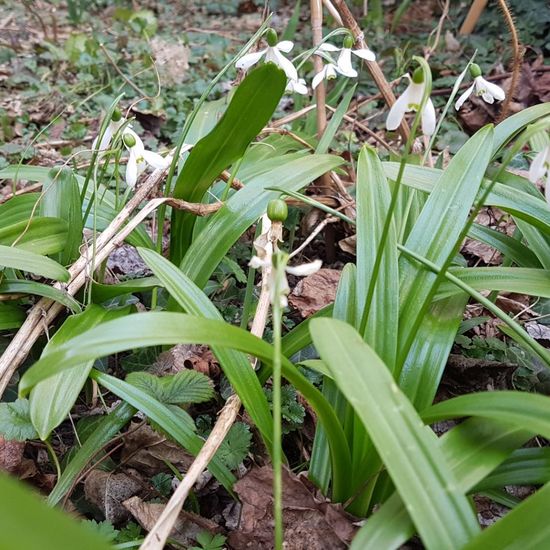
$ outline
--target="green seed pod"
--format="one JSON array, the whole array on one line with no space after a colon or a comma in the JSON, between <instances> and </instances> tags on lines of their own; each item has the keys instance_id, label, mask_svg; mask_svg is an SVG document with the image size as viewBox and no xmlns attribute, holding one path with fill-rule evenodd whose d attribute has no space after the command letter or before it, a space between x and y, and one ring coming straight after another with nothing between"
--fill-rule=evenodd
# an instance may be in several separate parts
<instances>
[{"instance_id":1,"label":"green seed pod","mask_svg":"<svg viewBox=\"0 0 550 550\"><path fill-rule=\"evenodd\" d=\"M136 141L135 137L131 134L129 133L125 133L123 136L123 140L126 146L128 147L132 147L136 145Z\"/></svg>"},{"instance_id":2,"label":"green seed pod","mask_svg":"<svg viewBox=\"0 0 550 550\"><path fill-rule=\"evenodd\" d=\"M117 108L115 108L112 114L111 119L113 122L117 122L121 120L122 116L122 115L121 111Z\"/></svg>"},{"instance_id":3,"label":"green seed pod","mask_svg":"<svg viewBox=\"0 0 550 550\"><path fill-rule=\"evenodd\" d=\"M269 202L267 208L267 215L269 219L273 222L284 222L288 215L288 208L286 203L281 199L274 199Z\"/></svg>"},{"instance_id":4,"label":"green seed pod","mask_svg":"<svg viewBox=\"0 0 550 550\"><path fill-rule=\"evenodd\" d=\"M417 67L413 73L412 79L414 83L419 84L423 83L424 81L424 75L422 67Z\"/></svg>"},{"instance_id":5,"label":"green seed pod","mask_svg":"<svg viewBox=\"0 0 550 550\"><path fill-rule=\"evenodd\" d=\"M472 63L469 69L471 77L474 78L481 76L482 73L480 68L478 64Z\"/></svg>"},{"instance_id":6,"label":"green seed pod","mask_svg":"<svg viewBox=\"0 0 550 550\"><path fill-rule=\"evenodd\" d=\"M278 37L276 31L272 28L268 28L268 29L266 33L266 40L268 44L270 47L274 47L278 42Z\"/></svg>"},{"instance_id":7,"label":"green seed pod","mask_svg":"<svg viewBox=\"0 0 550 550\"><path fill-rule=\"evenodd\" d=\"M345 37L343 41L343 48L350 49L353 47L354 43L354 39L350 36L349 35Z\"/></svg>"}]
</instances>

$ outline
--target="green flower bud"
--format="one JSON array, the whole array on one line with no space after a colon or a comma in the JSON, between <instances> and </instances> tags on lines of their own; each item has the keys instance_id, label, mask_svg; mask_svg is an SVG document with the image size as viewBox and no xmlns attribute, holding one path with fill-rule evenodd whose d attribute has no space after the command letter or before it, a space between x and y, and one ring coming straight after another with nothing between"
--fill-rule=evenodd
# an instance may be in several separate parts
<instances>
[{"instance_id":1,"label":"green flower bud","mask_svg":"<svg viewBox=\"0 0 550 550\"><path fill-rule=\"evenodd\" d=\"M343 41L343 48L350 49L353 47L354 43L354 39L350 36L349 35L345 37Z\"/></svg>"},{"instance_id":2,"label":"green flower bud","mask_svg":"<svg viewBox=\"0 0 550 550\"><path fill-rule=\"evenodd\" d=\"M126 146L128 147L132 147L136 145L136 141L135 137L131 134L129 133L125 133L123 136L123 140Z\"/></svg>"},{"instance_id":3,"label":"green flower bud","mask_svg":"<svg viewBox=\"0 0 550 550\"><path fill-rule=\"evenodd\" d=\"M472 63L469 68L470 74L472 78L475 78L481 76L482 73L480 68L478 64Z\"/></svg>"},{"instance_id":4,"label":"green flower bud","mask_svg":"<svg viewBox=\"0 0 550 550\"><path fill-rule=\"evenodd\" d=\"M281 199L274 199L269 202L267 208L267 215L269 219L273 222L284 222L288 215L288 208L286 203Z\"/></svg>"},{"instance_id":5,"label":"green flower bud","mask_svg":"<svg viewBox=\"0 0 550 550\"><path fill-rule=\"evenodd\" d=\"M412 79L414 83L419 84L423 83L424 81L424 75L422 67L417 67L413 73Z\"/></svg>"},{"instance_id":6,"label":"green flower bud","mask_svg":"<svg viewBox=\"0 0 550 550\"><path fill-rule=\"evenodd\" d=\"M117 122L121 120L122 116L122 115L121 111L117 108L115 108L112 114L111 119L113 122Z\"/></svg>"},{"instance_id":7,"label":"green flower bud","mask_svg":"<svg viewBox=\"0 0 550 550\"><path fill-rule=\"evenodd\" d=\"M278 37L276 31L272 28L268 28L268 29L266 33L266 40L268 44L270 47L274 47L278 42Z\"/></svg>"}]
</instances>

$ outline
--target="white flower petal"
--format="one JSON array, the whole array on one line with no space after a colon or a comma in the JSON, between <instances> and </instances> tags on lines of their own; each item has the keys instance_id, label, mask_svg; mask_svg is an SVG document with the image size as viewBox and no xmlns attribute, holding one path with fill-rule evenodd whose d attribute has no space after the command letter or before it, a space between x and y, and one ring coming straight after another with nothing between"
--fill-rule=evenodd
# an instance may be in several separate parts
<instances>
[{"instance_id":1,"label":"white flower petal","mask_svg":"<svg viewBox=\"0 0 550 550\"><path fill-rule=\"evenodd\" d=\"M247 54L242 57L237 61L235 65L237 69L246 70L258 62L265 54L266 50L265 49L260 51L252 53Z\"/></svg>"},{"instance_id":2,"label":"white flower petal","mask_svg":"<svg viewBox=\"0 0 550 550\"><path fill-rule=\"evenodd\" d=\"M494 99L492 95L490 93L486 92L482 94L481 95L481 96L485 102L489 104L493 104L494 103Z\"/></svg>"},{"instance_id":3,"label":"white flower petal","mask_svg":"<svg viewBox=\"0 0 550 550\"><path fill-rule=\"evenodd\" d=\"M308 89L305 80L300 78L298 81L289 80L286 87L285 91L290 93L294 92L303 95L308 95Z\"/></svg>"},{"instance_id":4,"label":"white flower petal","mask_svg":"<svg viewBox=\"0 0 550 550\"><path fill-rule=\"evenodd\" d=\"M550 206L550 171L549 169L547 176L545 186L545 196L547 204Z\"/></svg>"},{"instance_id":5,"label":"white flower petal","mask_svg":"<svg viewBox=\"0 0 550 550\"><path fill-rule=\"evenodd\" d=\"M275 62L285 73L289 79L298 81L298 74L296 69L292 63L280 53L278 49L272 48L268 48L268 52L266 55L266 61L271 60ZM268 59L268 54L272 54L272 59Z\"/></svg>"},{"instance_id":6,"label":"white flower petal","mask_svg":"<svg viewBox=\"0 0 550 550\"><path fill-rule=\"evenodd\" d=\"M251 260L250 260L248 265L253 268L256 269L267 267L270 267L271 264L269 260L263 260L259 257L257 256L252 256Z\"/></svg>"},{"instance_id":7,"label":"white flower petal","mask_svg":"<svg viewBox=\"0 0 550 550\"><path fill-rule=\"evenodd\" d=\"M130 154L127 165L125 174L126 184L131 187L135 187L137 180L138 175L137 162L136 156L130 151Z\"/></svg>"},{"instance_id":8,"label":"white flower petal","mask_svg":"<svg viewBox=\"0 0 550 550\"><path fill-rule=\"evenodd\" d=\"M286 272L296 276L307 276L315 273L321 268L322 264L322 260L315 260L315 261L297 266L291 267L287 265Z\"/></svg>"},{"instance_id":9,"label":"white flower petal","mask_svg":"<svg viewBox=\"0 0 550 550\"><path fill-rule=\"evenodd\" d=\"M436 122L436 115L434 106L431 99L428 98L425 106L422 112L422 130L423 134L427 136L431 136L435 132Z\"/></svg>"},{"instance_id":10,"label":"white flower petal","mask_svg":"<svg viewBox=\"0 0 550 550\"><path fill-rule=\"evenodd\" d=\"M503 89L497 85L491 82L483 80L488 93L492 95L492 97L498 101L501 101L505 99L505 93Z\"/></svg>"},{"instance_id":11,"label":"white flower petal","mask_svg":"<svg viewBox=\"0 0 550 550\"><path fill-rule=\"evenodd\" d=\"M171 163L171 159L166 158L157 153L151 151L143 150L143 157L146 163L156 169L164 169L168 167Z\"/></svg>"},{"instance_id":12,"label":"white flower petal","mask_svg":"<svg viewBox=\"0 0 550 550\"><path fill-rule=\"evenodd\" d=\"M409 91L409 87L403 94L399 97L391 108L386 121L386 128L391 131L397 129L400 125L406 112L407 112L408 108L409 101L407 92Z\"/></svg>"},{"instance_id":13,"label":"white flower petal","mask_svg":"<svg viewBox=\"0 0 550 550\"><path fill-rule=\"evenodd\" d=\"M285 40L276 44L275 48L285 53L289 53L293 48L295 44L291 41Z\"/></svg>"},{"instance_id":14,"label":"white flower petal","mask_svg":"<svg viewBox=\"0 0 550 550\"><path fill-rule=\"evenodd\" d=\"M455 105L455 109L458 110L461 108L464 103L470 96L474 90L475 84L472 84L459 98L456 102Z\"/></svg>"},{"instance_id":15,"label":"white flower petal","mask_svg":"<svg viewBox=\"0 0 550 550\"><path fill-rule=\"evenodd\" d=\"M326 65L320 72L315 75L312 81L312 88L315 90L318 85L322 82L326 75L327 70L326 69Z\"/></svg>"},{"instance_id":16,"label":"white flower petal","mask_svg":"<svg viewBox=\"0 0 550 550\"><path fill-rule=\"evenodd\" d=\"M538 153L531 164L528 177L531 182L535 183L544 176L548 169L545 165L547 164L547 157L550 152L550 146L548 146Z\"/></svg>"},{"instance_id":17,"label":"white flower petal","mask_svg":"<svg viewBox=\"0 0 550 550\"><path fill-rule=\"evenodd\" d=\"M332 44L327 42L326 42L319 45L318 50L324 51L327 52L336 52L340 50L342 48L339 48Z\"/></svg>"},{"instance_id":18,"label":"white flower petal","mask_svg":"<svg viewBox=\"0 0 550 550\"><path fill-rule=\"evenodd\" d=\"M375 61L376 57L376 55L370 49L366 48L360 48L362 49L352 50L353 54L367 61Z\"/></svg>"},{"instance_id":19,"label":"white flower petal","mask_svg":"<svg viewBox=\"0 0 550 550\"><path fill-rule=\"evenodd\" d=\"M347 48L342 48L338 58L337 65L339 72L344 76L353 78L358 76L358 74L353 68L351 62L351 49Z\"/></svg>"}]
</instances>

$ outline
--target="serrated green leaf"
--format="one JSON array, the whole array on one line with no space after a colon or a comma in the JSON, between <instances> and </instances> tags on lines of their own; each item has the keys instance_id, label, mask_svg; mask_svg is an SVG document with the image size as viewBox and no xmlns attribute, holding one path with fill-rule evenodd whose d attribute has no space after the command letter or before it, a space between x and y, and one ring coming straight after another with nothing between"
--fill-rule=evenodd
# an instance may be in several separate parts
<instances>
[{"instance_id":1,"label":"serrated green leaf","mask_svg":"<svg viewBox=\"0 0 550 550\"><path fill-rule=\"evenodd\" d=\"M31 421L30 414L30 407L28 399L17 399L15 402L0 403L0 433L5 439L10 440L24 441L30 439L37 439L37 433Z\"/></svg>"},{"instance_id":2,"label":"serrated green leaf","mask_svg":"<svg viewBox=\"0 0 550 550\"><path fill-rule=\"evenodd\" d=\"M127 376L126 381L148 393L162 403L168 404L200 403L210 400L214 394L211 380L202 373L192 370L185 369L174 375L168 375L160 377L144 372L137 372L131 373Z\"/></svg>"},{"instance_id":3,"label":"serrated green leaf","mask_svg":"<svg viewBox=\"0 0 550 550\"><path fill-rule=\"evenodd\" d=\"M215 455L231 470L235 470L247 456L250 449L250 445L252 440L252 435L248 426L240 421L232 425L227 435L219 449Z\"/></svg>"}]
</instances>

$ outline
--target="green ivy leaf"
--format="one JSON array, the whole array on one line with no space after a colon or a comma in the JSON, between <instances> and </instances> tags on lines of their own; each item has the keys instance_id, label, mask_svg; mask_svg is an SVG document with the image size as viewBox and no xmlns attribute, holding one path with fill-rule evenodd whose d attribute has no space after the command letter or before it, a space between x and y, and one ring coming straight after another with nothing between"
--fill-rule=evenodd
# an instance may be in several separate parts
<instances>
[{"instance_id":1,"label":"green ivy leaf","mask_svg":"<svg viewBox=\"0 0 550 550\"><path fill-rule=\"evenodd\" d=\"M30 419L30 412L29 401L26 399L17 399L16 401L7 403L0 403L0 433L5 439L10 440L24 441L30 439L37 439L38 435Z\"/></svg>"},{"instance_id":2,"label":"green ivy leaf","mask_svg":"<svg viewBox=\"0 0 550 550\"><path fill-rule=\"evenodd\" d=\"M176 374L160 377L145 372L131 373L127 376L127 382L144 391L162 403L167 404L201 403L210 400L214 394L211 381L203 374L193 370L184 370Z\"/></svg>"},{"instance_id":3,"label":"green ivy leaf","mask_svg":"<svg viewBox=\"0 0 550 550\"><path fill-rule=\"evenodd\" d=\"M252 437L249 427L243 423L237 422L232 426L222 444L216 454L230 470L235 470L248 454Z\"/></svg>"}]
</instances>

